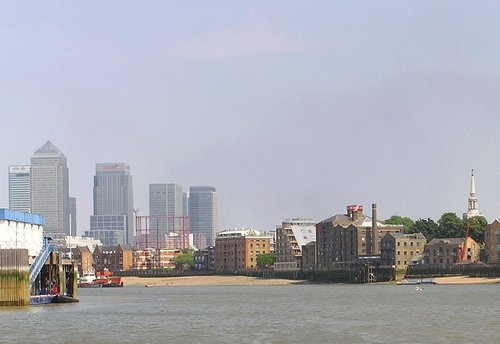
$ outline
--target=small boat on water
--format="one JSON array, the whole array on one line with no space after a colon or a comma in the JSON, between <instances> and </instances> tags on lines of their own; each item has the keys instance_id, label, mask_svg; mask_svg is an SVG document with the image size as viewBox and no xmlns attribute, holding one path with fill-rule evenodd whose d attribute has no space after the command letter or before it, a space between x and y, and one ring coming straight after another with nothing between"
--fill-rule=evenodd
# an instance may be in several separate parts
<instances>
[{"instance_id":1,"label":"small boat on water","mask_svg":"<svg viewBox=\"0 0 500 344\"><path fill-rule=\"evenodd\" d=\"M112 272L106 269L96 272L92 271L85 272L79 280L78 287L81 288L96 288L119 287L123 287L123 282L121 281L121 277L116 277L112 276Z\"/></svg>"},{"instance_id":2,"label":"small boat on water","mask_svg":"<svg viewBox=\"0 0 500 344\"><path fill-rule=\"evenodd\" d=\"M145 287L151 287L154 285L150 284L146 284Z\"/></svg>"}]
</instances>

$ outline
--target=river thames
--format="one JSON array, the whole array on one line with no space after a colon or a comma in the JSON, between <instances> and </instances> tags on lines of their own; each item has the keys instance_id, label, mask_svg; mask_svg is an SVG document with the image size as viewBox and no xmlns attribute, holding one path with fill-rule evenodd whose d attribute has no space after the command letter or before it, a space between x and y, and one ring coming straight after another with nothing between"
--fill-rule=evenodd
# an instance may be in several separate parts
<instances>
[{"instance_id":1,"label":"river thames","mask_svg":"<svg viewBox=\"0 0 500 344\"><path fill-rule=\"evenodd\" d=\"M80 303L10 308L0 308L0 343L500 343L500 285L425 285L423 291L417 291L414 286L378 285L324 285L299 284L282 286L183 286L104 288L79 290Z\"/></svg>"}]
</instances>

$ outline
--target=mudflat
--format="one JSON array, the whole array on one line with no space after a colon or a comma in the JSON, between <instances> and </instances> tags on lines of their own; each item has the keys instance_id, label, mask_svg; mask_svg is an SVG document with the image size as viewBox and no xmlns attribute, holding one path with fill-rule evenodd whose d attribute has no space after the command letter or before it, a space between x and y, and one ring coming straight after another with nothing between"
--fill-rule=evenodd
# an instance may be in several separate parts
<instances>
[{"instance_id":1,"label":"mudflat","mask_svg":"<svg viewBox=\"0 0 500 344\"><path fill-rule=\"evenodd\" d=\"M282 285L290 285L300 283L306 283L309 281L302 281L283 279L260 278L256 277L238 276L223 276L211 275L209 276L191 276L169 277L122 277L122 281L125 287L128 286L146 286L150 287L171 286L207 286L211 285L218 286L247 286L252 285L259 286Z\"/></svg>"}]
</instances>

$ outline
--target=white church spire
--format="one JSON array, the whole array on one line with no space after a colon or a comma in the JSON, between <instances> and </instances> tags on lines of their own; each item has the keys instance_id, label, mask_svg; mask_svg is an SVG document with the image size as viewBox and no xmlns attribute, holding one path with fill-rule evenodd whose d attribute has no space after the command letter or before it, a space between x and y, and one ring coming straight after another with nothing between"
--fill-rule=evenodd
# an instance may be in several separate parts
<instances>
[{"instance_id":1,"label":"white church spire","mask_svg":"<svg viewBox=\"0 0 500 344\"><path fill-rule=\"evenodd\" d=\"M474 174L474 170L472 168L471 175L471 182L470 193L468 199L468 211L463 216L464 220L475 216L483 216L480 212L478 208L478 199L476 195L476 190Z\"/></svg>"}]
</instances>

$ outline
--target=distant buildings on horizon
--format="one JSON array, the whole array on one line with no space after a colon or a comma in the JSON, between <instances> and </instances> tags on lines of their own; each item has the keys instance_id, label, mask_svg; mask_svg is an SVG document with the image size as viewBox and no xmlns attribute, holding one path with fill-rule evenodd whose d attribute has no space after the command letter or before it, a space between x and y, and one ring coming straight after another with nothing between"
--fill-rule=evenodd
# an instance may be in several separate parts
<instances>
[{"instance_id":1,"label":"distant buildings on horizon","mask_svg":"<svg viewBox=\"0 0 500 344\"><path fill-rule=\"evenodd\" d=\"M77 236L77 198L69 196L69 173L66 157L51 141L48 141L34 153L31 159L31 165L9 165L9 209L30 213L40 214L46 217L45 234L63 239L66 235ZM98 239L106 246L135 244L135 218L133 200L133 184L129 163L97 163L93 188L93 213L90 217L88 230L83 230L83 236ZM176 226L174 218L183 218L183 225L193 234L195 247L202 248L214 244L215 234L218 230L218 200L216 189L210 186L194 186L189 188L189 193L183 192L181 184L149 184L149 197L150 217L165 217L165 222L161 224L167 233ZM184 223L186 219L190 219L188 225Z\"/></svg>"}]
</instances>

